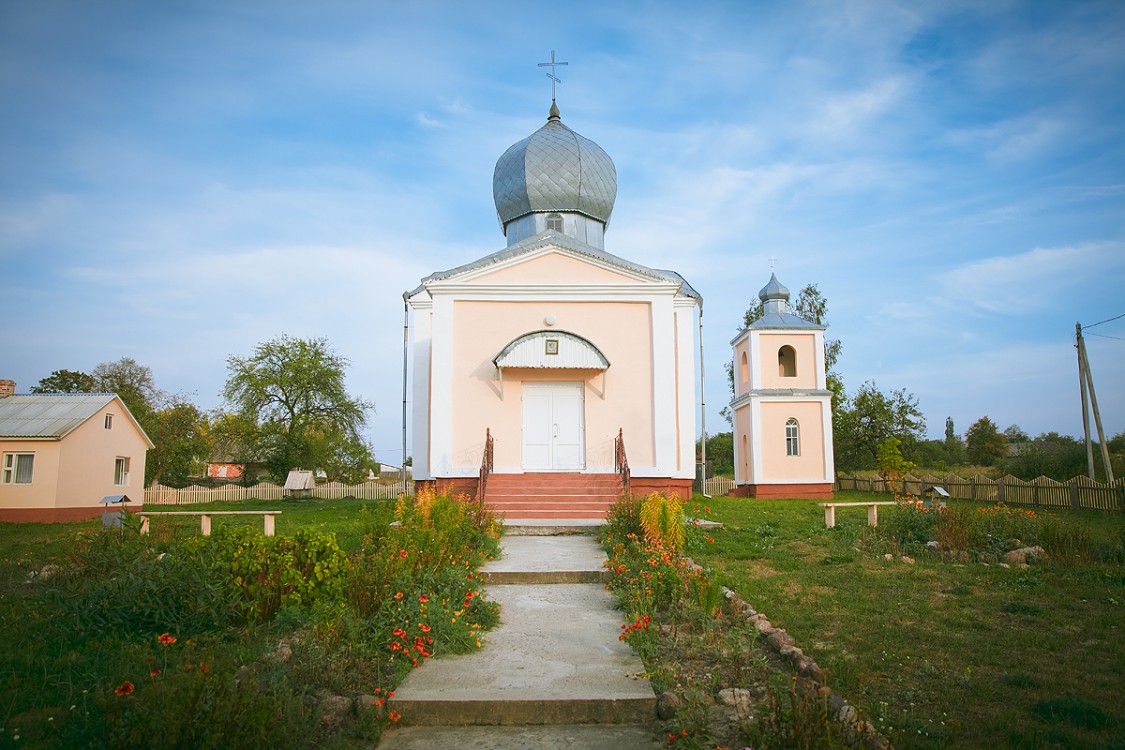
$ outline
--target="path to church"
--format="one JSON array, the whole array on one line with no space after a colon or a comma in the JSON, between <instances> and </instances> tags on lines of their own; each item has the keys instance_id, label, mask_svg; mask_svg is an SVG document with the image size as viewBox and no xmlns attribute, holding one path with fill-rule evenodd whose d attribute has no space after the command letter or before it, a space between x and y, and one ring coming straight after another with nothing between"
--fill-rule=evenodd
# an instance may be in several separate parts
<instances>
[{"instance_id":1,"label":"path to church","mask_svg":"<svg viewBox=\"0 0 1125 750\"><path fill-rule=\"evenodd\" d=\"M384 737L379 750L482 749L510 750L572 748L603 750L661 747L654 734L655 697L648 680L632 678L645 670L642 663L620 639L622 617L612 594L605 589L604 553L591 535L526 536L513 534L511 529L502 542L503 557L482 568L488 576L487 594L502 606L501 625L489 634L484 648L472 654L431 659L410 674L397 690L393 705L412 726L395 728Z\"/></svg>"}]
</instances>

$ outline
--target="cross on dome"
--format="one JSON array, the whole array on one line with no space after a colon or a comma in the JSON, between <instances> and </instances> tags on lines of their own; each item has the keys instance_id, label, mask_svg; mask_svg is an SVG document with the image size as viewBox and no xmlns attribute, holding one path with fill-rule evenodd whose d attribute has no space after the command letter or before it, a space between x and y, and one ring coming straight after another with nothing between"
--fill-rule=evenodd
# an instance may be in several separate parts
<instances>
[{"instance_id":1,"label":"cross on dome","mask_svg":"<svg viewBox=\"0 0 1125 750\"><path fill-rule=\"evenodd\" d=\"M556 84L562 82L556 75L556 66L567 66L569 62L556 62L555 57L555 50L551 49L551 62L538 63L538 67L550 67L552 70L545 75L552 80L552 100L554 103L556 96Z\"/></svg>"}]
</instances>

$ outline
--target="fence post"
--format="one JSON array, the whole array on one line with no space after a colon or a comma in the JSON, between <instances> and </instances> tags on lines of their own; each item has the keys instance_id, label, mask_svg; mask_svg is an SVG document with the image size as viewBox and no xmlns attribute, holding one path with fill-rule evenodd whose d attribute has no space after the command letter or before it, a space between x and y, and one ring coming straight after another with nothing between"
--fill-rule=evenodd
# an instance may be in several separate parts
<instances>
[{"instance_id":1,"label":"fence post","mask_svg":"<svg viewBox=\"0 0 1125 750\"><path fill-rule=\"evenodd\" d=\"M976 480L975 476L970 479L970 499L974 501L976 500Z\"/></svg>"},{"instance_id":2,"label":"fence post","mask_svg":"<svg viewBox=\"0 0 1125 750\"><path fill-rule=\"evenodd\" d=\"M1071 504L1073 509L1080 509L1080 500L1079 493L1078 478L1076 477L1069 482L1071 498Z\"/></svg>"},{"instance_id":3,"label":"fence post","mask_svg":"<svg viewBox=\"0 0 1125 750\"><path fill-rule=\"evenodd\" d=\"M1005 487L1005 482L1002 476L997 482L997 501L1000 503L1004 503L1006 498Z\"/></svg>"}]
</instances>

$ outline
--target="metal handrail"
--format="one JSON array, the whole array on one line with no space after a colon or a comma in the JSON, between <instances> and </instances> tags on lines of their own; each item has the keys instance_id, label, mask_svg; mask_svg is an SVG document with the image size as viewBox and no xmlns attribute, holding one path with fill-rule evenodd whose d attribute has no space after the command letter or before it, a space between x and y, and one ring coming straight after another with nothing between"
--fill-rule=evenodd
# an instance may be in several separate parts
<instances>
[{"instance_id":1,"label":"metal handrail","mask_svg":"<svg viewBox=\"0 0 1125 750\"><path fill-rule=\"evenodd\" d=\"M630 471L623 438L623 429L619 429L619 434L615 439L615 469L620 475L622 482L623 491L627 496L630 492Z\"/></svg>"},{"instance_id":2,"label":"metal handrail","mask_svg":"<svg viewBox=\"0 0 1125 750\"><path fill-rule=\"evenodd\" d=\"M494 441L490 433L490 429L486 427L486 436L481 465L478 477L478 491L477 498L479 503L483 504L485 500L488 477L493 468L494 452Z\"/></svg>"}]
</instances>

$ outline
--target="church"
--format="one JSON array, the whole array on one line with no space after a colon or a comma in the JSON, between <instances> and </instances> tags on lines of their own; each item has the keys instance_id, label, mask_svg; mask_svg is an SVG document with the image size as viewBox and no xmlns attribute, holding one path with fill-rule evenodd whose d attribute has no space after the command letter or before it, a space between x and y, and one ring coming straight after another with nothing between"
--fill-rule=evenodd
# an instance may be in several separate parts
<instances>
[{"instance_id":1,"label":"church","mask_svg":"<svg viewBox=\"0 0 1125 750\"><path fill-rule=\"evenodd\" d=\"M697 327L703 299L678 272L651 268L606 251L605 240L617 192L616 166L603 149L564 124L554 100L545 125L501 154L493 176L494 202L506 243L503 249L460 266L431 274L404 296L410 311L413 470L417 485L479 497L509 518L599 518L624 490L637 494L660 491L690 498L696 463L695 446L698 392L696 379Z\"/></svg>"}]
</instances>

